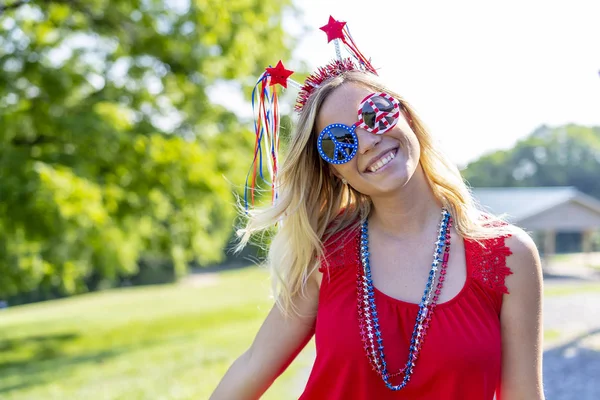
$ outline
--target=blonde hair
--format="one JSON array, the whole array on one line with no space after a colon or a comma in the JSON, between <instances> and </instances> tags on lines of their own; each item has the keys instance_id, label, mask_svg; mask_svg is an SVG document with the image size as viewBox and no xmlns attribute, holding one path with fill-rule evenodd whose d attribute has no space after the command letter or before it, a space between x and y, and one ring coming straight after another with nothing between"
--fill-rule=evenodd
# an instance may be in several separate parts
<instances>
[{"instance_id":1,"label":"blonde hair","mask_svg":"<svg viewBox=\"0 0 600 400\"><path fill-rule=\"evenodd\" d=\"M254 233L267 231L277 224L277 229L272 239L268 252L267 263L272 274L274 295L277 303L286 314L294 309L293 298L303 294L308 278L319 265L319 260L323 255L323 245L331 236L349 227L358 227L369 215L372 203L369 197L342 183L340 179L334 177L330 165L319 156L317 149L317 139L318 133L314 132L316 119L321 106L327 96L344 83L351 83L371 89L375 92L386 92L397 98L409 119L420 145L420 163L434 195L450 212L454 220L454 227L463 238L484 239L510 233L510 226L501 223L499 218L489 215L483 218L456 166L437 147L431 135L412 107L399 95L382 84L375 75L354 71L329 79L312 93L300 114L295 133L291 138L278 178L279 198L276 205L250 210L245 227L237 232L241 239L237 249L243 248Z\"/></svg>"}]
</instances>

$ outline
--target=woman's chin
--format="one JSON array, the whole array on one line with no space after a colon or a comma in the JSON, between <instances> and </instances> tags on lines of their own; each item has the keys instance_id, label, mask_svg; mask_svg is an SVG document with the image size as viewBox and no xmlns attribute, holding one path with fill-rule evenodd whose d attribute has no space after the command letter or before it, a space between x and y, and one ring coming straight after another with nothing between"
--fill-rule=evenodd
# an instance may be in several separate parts
<instances>
[{"instance_id":1,"label":"woman's chin","mask_svg":"<svg viewBox=\"0 0 600 400\"><path fill-rule=\"evenodd\" d=\"M370 176L369 175L365 176L366 180L365 191L370 196L376 196L396 194L406 188L416 176L415 172L417 168L410 168L410 165L397 163L394 167L382 172L380 175L376 173Z\"/></svg>"}]
</instances>

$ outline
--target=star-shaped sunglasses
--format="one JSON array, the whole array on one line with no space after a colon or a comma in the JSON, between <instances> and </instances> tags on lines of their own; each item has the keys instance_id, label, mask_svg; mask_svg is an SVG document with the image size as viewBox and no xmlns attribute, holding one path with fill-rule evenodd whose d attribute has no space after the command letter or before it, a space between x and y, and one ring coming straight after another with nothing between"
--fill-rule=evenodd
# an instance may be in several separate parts
<instances>
[{"instance_id":1,"label":"star-shaped sunglasses","mask_svg":"<svg viewBox=\"0 0 600 400\"><path fill-rule=\"evenodd\" d=\"M349 162L356 154L358 150L358 138L355 131L358 127L374 134L382 134L390 130L397 124L400 114L400 106L398 101L392 96L383 92L369 94L362 100L358 109L358 121L351 126L338 123L331 124L324 128L319 135L317 145L320 156L326 161L333 164L343 164Z\"/></svg>"}]
</instances>

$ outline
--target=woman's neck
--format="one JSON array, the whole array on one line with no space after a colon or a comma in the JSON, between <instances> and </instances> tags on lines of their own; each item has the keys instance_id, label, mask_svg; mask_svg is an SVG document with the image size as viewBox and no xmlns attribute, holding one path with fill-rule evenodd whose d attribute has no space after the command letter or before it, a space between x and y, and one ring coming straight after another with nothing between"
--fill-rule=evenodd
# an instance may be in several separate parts
<instances>
[{"instance_id":1,"label":"woman's neck","mask_svg":"<svg viewBox=\"0 0 600 400\"><path fill-rule=\"evenodd\" d=\"M387 235L400 239L414 236L430 230L431 225L439 222L442 205L435 197L428 183L422 168L419 166L410 180L400 191L388 196L372 197L373 207L370 218L370 225L377 228Z\"/></svg>"}]
</instances>

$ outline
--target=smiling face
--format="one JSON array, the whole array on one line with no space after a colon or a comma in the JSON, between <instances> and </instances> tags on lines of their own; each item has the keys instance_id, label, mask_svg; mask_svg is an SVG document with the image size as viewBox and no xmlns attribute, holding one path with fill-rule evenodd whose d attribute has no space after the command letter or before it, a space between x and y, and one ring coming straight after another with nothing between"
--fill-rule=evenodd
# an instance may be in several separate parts
<instances>
[{"instance_id":1,"label":"smiling face","mask_svg":"<svg viewBox=\"0 0 600 400\"><path fill-rule=\"evenodd\" d=\"M383 134L375 134L358 127L355 132L359 142L356 156L346 163L334 165L330 164L336 175L347 180L350 185L359 192L372 197L388 194L400 189L408 183L419 165L420 146L417 138L406 119L404 113L400 113L399 120L393 128ZM338 123L351 126L357 122L357 111L363 99L376 91L354 83L346 83L334 90L325 100L320 109L316 123L316 129L320 132L328 125Z\"/></svg>"}]
</instances>

